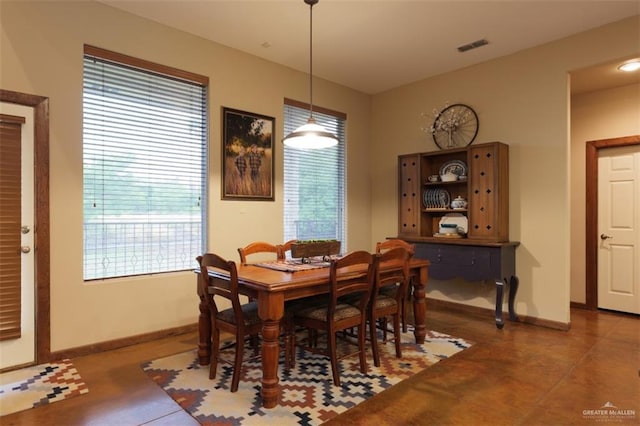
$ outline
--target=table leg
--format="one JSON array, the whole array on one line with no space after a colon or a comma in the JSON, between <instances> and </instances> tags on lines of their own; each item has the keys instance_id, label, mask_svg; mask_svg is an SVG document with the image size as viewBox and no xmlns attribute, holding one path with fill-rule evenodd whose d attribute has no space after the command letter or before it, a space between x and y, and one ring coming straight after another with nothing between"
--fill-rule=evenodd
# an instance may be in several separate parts
<instances>
[{"instance_id":1,"label":"table leg","mask_svg":"<svg viewBox=\"0 0 640 426\"><path fill-rule=\"evenodd\" d=\"M514 304L515 298L519 285L519 280L517 276L514 275L510 277L509 299L508 303L509 309L509 319L512 321L517 321L518 317L515 311Z\"/></svg>"},{"instance_id":2,"label":"table leg","mask_svg":"<svg viewBox=\"0 0 640 426\"><path fill-rule=\"evenodd\" d=\"M278 371L279 351L280 351L278 338L280 329L280 321L283 316L284 306L284 298L282 293L271 293L265 292L259 294L258 301L258 313L262 321L262 344L261 348L262 368L262 381L261 394L263 407L268 408L273 408L277 405L280 394Z\"/></svg>"},{"instance_id":3,"label":"table leg","mask_svg":"<svg viewBox=\"0 0 640 426\"><path fill-rule=\"evenodd\" d=\"M428 270L426 266L420 267L419 276L419 280L415 275L412 279L412 283L414 287L413 292L413 298L414 316L415 328L414 332L416 343L420 344L424 343L426 335L426 305L425 301L426 293L426 286L428 279Z\"/></svg>"},{"instance_id":4,"label":"table leg","mask_svg":"<svg viewBox=\"0 0 640 426\"><path fill-rule=\"evenodd\" d=\"M496 326L498 329L502 329L504 325L504 321L502 317L503 292L505 283L501 280L496 280L496 299L495 316Z\"/></svg>"},{"instance_id":5,"label":"table leg","mask_svg":"<svg viewBox=\"0 0 640 426\"><path fill-rule=\"evenodd\" d=\"M199 310L200 312L198 322L198 329L199 333L198 342L198 359L200 365L206 365L210 363L211 351L211 313L204 299L201 296L199 306Z\"/></svg>"}]
</instances>

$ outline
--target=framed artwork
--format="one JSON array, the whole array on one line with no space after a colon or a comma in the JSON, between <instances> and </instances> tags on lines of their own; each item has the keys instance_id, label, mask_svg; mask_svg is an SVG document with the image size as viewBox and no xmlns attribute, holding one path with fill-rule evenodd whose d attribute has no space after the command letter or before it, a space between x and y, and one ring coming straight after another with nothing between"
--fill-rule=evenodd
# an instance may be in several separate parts
<instances>
[{"instance_id":1,"label":"framed artwork","mask_svg":"<svg viewBox=\"0 0 640 426\"><path fill-rule=\"evenodd\" d=\"M222 112L223 133L222 140L222 169L223 173L222 186L222 199L249 200L274 200L274 140L275 118L229 108L223 107Z\"/></svg>"}]
</instances>

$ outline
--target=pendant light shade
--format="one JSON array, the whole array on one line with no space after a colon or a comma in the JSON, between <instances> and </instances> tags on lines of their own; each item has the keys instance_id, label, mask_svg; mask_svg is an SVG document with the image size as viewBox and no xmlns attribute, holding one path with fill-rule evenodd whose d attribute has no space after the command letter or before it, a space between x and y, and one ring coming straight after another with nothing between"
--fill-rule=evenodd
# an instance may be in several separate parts
<instances>
[{"instance_id":1,"label":"pendant light shade","mask_svg":"<svg viewBox=\"0 0 640 426\"><path fill-rule=\"evenodd\" d=\"M284 140L285 145L298 149L321 149L335 146L338 142L336 136L326 130L321 126L316 123L314 119L310 117L307 123L299 127L288 135Z\"/></svg>"},{"instance_id":2,"label":"pendant light shade","mask_svg":"<svg viewBox=\"0 0 640 426\"><path fill-rule=\"evenodd\" d=\"M313 6L320 0L304 0L304 2L310 6L310 65L309 69L310 87L310 115L307 123L297 128L283 139L283 143L289 147L299 149L322 149L337 145L338 141L337 137L316 123L313 117L313 75L312 71L313 57L312 43L313 37L313 19L312 15L313 11Z\"/></svg>"}]
</instances>

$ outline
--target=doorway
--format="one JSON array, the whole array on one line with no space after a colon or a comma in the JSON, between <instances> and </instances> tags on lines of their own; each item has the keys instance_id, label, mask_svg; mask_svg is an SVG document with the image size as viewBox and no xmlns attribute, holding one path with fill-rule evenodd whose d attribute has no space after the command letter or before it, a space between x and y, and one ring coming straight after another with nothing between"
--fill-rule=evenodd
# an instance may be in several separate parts
<instances>
[{"instance_id":1,"label":"doorway","mask_svg":"<svg viewBox=\"0 0 640 426\"><path fill-rule=\"evenodd\" d=\"M586 253L586 307L593 310L598 309L599 305L598 300L598 253L601 241L599 230L598 205L598 165L599 151L608 148L631 147L631 146L640 145L640 135L624 137L592 141L587 142L586 147Z\"/></svg>"},{"instance_id":2,"label":"doorway","mask_svg":"<svg viewBox=\"0 0 640 426\"><path fill-rule=\"evenodd\" d=\"M49 361L51 356L50 345L50 243L49 220L49 100L45 97L21 93L0 89L0 102L10 104L25 106L33 109L33 142L34 174L33 178L34 196L34 229L33 240L35 319L35 364Z\"/></svg>"},{"instance_id":3,"label":"doorway","mask_svg":"<svg viewBox=\"0 0 640 426\"><path fill-rule=\"evenodd\" d=\"M34 130L33 107L1 102L0 107L0 263L0 286L1 290L0 319L0 369L32 364L35 360L35 300L33 240L34 221L34 179L33 134Z\"/></svg>"}]
</instances>

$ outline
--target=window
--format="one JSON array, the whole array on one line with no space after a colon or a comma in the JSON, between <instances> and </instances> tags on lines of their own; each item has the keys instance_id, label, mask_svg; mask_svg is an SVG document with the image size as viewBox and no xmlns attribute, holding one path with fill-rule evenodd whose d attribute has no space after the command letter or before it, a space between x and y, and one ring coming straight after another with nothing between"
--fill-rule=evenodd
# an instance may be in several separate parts
<instances>
[{"instance_id":1,"label":"window","mask_svg":"<svg viewBox=\"0 0 640 426\"><path fill-rule=\"evenodd\" d=\"M195 257L202 253L206 234L207 78L85 45L83 99L83 147L84 279L87 280L185 270L195 266Z\"/></svg>"},{"instance_id":2,"label":"window","mask_svg":"<svg viewBox=\"0 0 640 426\"><path fill-rule=\"evenodd\" d=\"M339 144L330 148L319 150L299 150L285 146L284 151L284 241L295 239L301 240L318 239L336 239L342 242L342 251L346 248L345 216L345 115L314 107L314 118L316 122L335 134L339 140ZM288 134L307 121L309 116L309 106L285 98L284 115L284 135Z\"/></svg>"}]
</instances>

